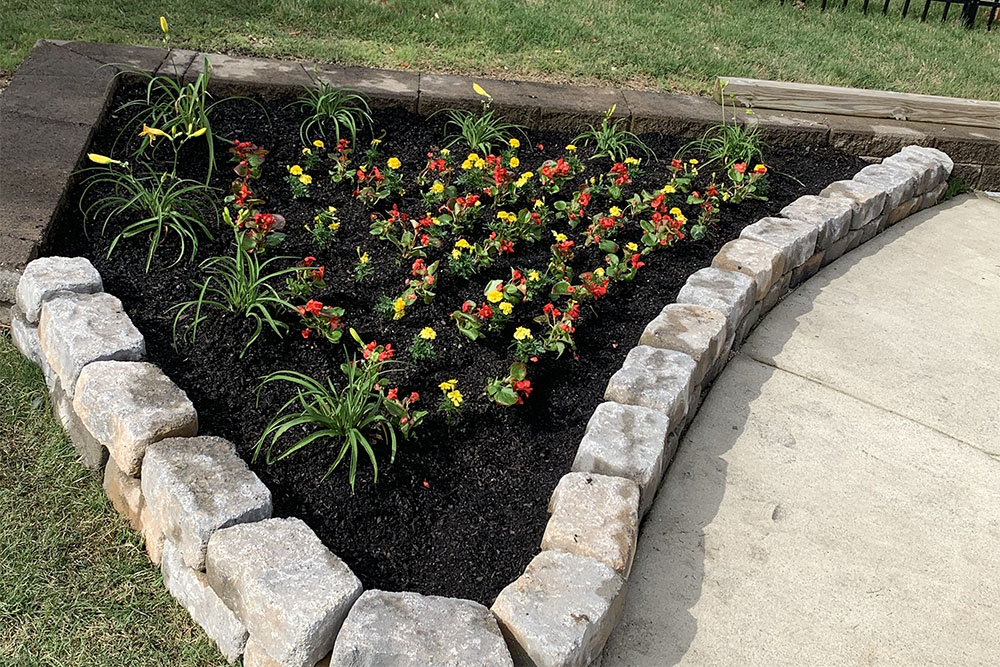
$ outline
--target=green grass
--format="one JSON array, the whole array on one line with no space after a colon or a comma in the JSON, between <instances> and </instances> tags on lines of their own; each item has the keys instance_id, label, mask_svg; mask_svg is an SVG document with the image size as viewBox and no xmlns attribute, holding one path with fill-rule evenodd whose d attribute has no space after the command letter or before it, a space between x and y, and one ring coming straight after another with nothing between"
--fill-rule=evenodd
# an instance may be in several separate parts
<instances>
[{"instance_id":1,"label":"green grass","mask_svg":"<svg viewBox=\"0 0 1000 667\"><path fill-rule=\"evenodd\" d=\"M706 92L716 75L743 76L1000 100L1000 30L988 34L983 26L968 32L959 25L957 8L946 25L938 21L943 3L937 3L927 24L918 21L922 3L913 3L913 12L906 20L899 16L901 0L895 0L889 16L861 15L859 0L846 11L820 12L815 0L805 9L769 0L387 0L212 0L183 0L159 5L133 0L6 0L0 18L0 68L14 69L38 37L153 44L159 42L158 14L166 10L175 45L198 49L377 66L585 82Z\"/></svg>"},{"instance_id":2,"label":"green grass","mask_svg":"<svg viewBox=\"0 0 1000 667\"><path fill-rule=\"evenodd\" d=\"M0 571L0 664L5 666L124 665L225 665L214 645L165 591L159 572L148 561L140 539L111 507L97 478L77 464L73 450L49 410L46 389L39 370L21 357L5 334L0 336Z\"/></svg>"}]
</instances>

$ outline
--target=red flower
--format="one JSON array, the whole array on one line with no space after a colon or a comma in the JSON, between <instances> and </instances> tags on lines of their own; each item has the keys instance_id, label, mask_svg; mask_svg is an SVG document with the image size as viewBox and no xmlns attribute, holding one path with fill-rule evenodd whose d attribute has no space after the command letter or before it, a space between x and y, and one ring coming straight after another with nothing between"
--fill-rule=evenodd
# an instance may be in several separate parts
<instances>
[{"instance_id":1,"label":"red flower","mask_svg":"<svg viewBox=\"0 0 1000 667\"><path fill-rule=\"evenodd\" d=\"M674 158L671 163L671 167L675 170L679 170L683 168L683 163L680 159Z\"/></svg>"},{"instance_id":2,"label":"red flower","mask_svg":"<svg viewBox=\"0 0 1000 667\"><path fill-rule=\"evenodd\" d=\"M413 263L411 269L412 274L416 276L417 275L422 272L426 269L425 260L421 258L417 258Z\"/></svg>"},{"instance_id":3,"label":"red flower","mask_svg":"<svg viewBox=\"0 0 1000 667\"><path fill-rule=\"evenodd\" d=\"M395 351L392 348L391 344L386 344L383 350L378 357L379 361L385 361L391 359Z\"/></svg>"},{"instance_id":4,"label":"red flower","mask_svg":"<svg viewBox=\"0 0 1000 667\"><path fill-rule=\"evenodd\" d=\"M377 341L372 341L366 345L363 351L363 358L367 360L376 349L377 347Z\"/></svg>"},{"instance_id":5,"label":"red flower","mask_svg":"<svg viewBox=\"0 0 1000 667\"><path fill-rule=\"evenodd\" d=\"M312 265L316 260L316 258L312 256L306 256L303 261L303 265L307 267L312 266Z\"/></svg>"},{"instance_id":6,"label":"red flower","mask_svg":"<svg viewBox=\"0 0 1000 667\"><path fill-rule=\"evenodd\" d=\"M554 304L550 302L546 304L543 308L543 312L546 314L551 314L555 309Z\"/></svg>"},{"instance_id":7,"label":"red flower","mask_svg":"<svg viewBox=\"0 0 1000 667\"><path fill-rule=\"evenodd\" d=\"M477 314L480 319L488 319L492 317L493 313L492 308L487 304L485 303L478 309Z\"/></svg>"},{"instance_id":8,"label":"red flower","mask_svg":"<svg viewBox=\"0 0 1000 667\"><path fill-rule=\"evenodd\" d=\"M764 164L760 164L754 167L753 173L762 175L767 173L767 168Z\"/></svg>"},{"instance_id":9,"label":"red flower","mask_svg":"<svg viewBox=\"0 0 1000 667\"><path fill-rule=\"evenodd\" d=\"M468 313L470 309L475 307L475 303L472 301L465 301L461 307L461 313Z\"/></svg>"},{"instance_id":10,"label":"red flower","mask_svg":"<svg viewBox=\"0 0 1000 667\"><path fill-rule=\"evenodd\" d=\"M309 313L313 315L319 315L323 308L323 304L319 301L312 299L310 299L304 307L304 311Z\"/></svg>"},{"instance_id":11,"label":"red flower","mask_svg":"<svg viewBox=\"0 0 1000 667\"><path fill-rule=\"evenodd\" d=\"M410 393L409 399L410 403L414 403L418 401L420 397L418 392L414 391Z\"/></svg>"},{"instance_id":12,"label":"red flower","mask_svg":"<svg viewBox=\"0 0 1000 667\"><path fill-rule=\"evenodd\" d=\"M514 246L513 242L509 241L501 241L500 246L500 251L504 253L514 253Z\"/></svg>"},{"instance_id":13,"label":"red flower","mask_svg":"<svg viewBox=\"0 0 1000 667\"><path fill-rule=\"evenodd\" d=\"M713 197L717 195L718 195L718 191L714 185L715 184L711 184L706 190L706 193L705 193L707 197Z\"/></svg>"},{"instance_id":14,"label":"red flower","mask_svg":"<svg viewBox=\"0 0 1000 667\"><path fill-rule=\"evenodd\" d=\"M539 142L536 146L536 147L539 151L543 151L544 149L544 145L540 143Z\"/></svg>"},{"instance_id":15,"label":"red flower","mask_svg":"<svg viewBox=\"0 0 1000 667\"><path fill-rule=\"evenodd\" d=\"M325 274L325 266L321 266L311 272L311 275L314 280L318 281L323 279Z\"/></svg>"},{"instance_id":16,"label":"red flower","mask_svg":"<svg viewBox=\"0 0 1000 667\"><path fill-rule=\"evenodd\" d=\"M398 389L397 388L393 388L388 390L386 397L390 400L397 400Z\"/></svg>"},{"instance_id":17,"label":"red flower","mask_svg":"<svg viewBox=\"0 0 1000 667\"><path fill-rule=\"evenodd\" d=\"M311 329L310 328L306 328L301 331L301 333L302 337L307 339L311 333Z\"/></svg>"},{"instance_id":18,"label":"red flower","mask_svg":"<svg viewBox=\"0 0 1000 667\"><path fill-rule=\"evenodd\" d=\"M631 256L630 262L632 267L637 269L645 265L644 262L640 261L641 255L638 253L636 253Z\"/></svg>"},{"instance_id":19,"label":"red flower","mask_svg":"<svg viewBox=\"0 0 1000 667\"><path fill-rule=\"evenodd\" d=\"M746 163L742 162L733 164L733 168L737 173L742 174L746 171Z\"/></svg>"}]
</instances>

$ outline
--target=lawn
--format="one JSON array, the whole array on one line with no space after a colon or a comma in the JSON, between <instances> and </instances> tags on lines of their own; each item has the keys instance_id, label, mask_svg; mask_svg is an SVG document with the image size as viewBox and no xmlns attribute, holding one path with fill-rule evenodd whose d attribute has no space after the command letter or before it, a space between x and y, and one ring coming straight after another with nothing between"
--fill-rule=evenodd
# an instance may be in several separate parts
<instances>
[{"instance_id":1,"label":"lawn","mask_svg":"<svg viewBox=\"0 0 1000 667\"><path fill-rule=\"evenodd\" d=\"M67 665L225 665L212 643L165 591L158 571L149 563L139 537L111 507L97 478L77 464L71 445L50 413L46 388L38 369L21 357L6 335L0 334L0 503L0 652L0 663L6 666Z\"/></svg>"},{"instance_id":2,"label":"lawn","mask_svg":"<svg viewBox=\"0 0 1000 667\"><path fill-rule=\"evenodd\" d=\"M719 74L1000 100L1000 69L989 65L1000 57L1000 31L986 33L982 16L979 28L968 32L958 24L958 9L946 25L937 20L944 3L937 3L928 23L919 22L920 2L908 18L901 18L898 0L888 16L862 14L858 0L847 10L821 13L815 5L804 8L769 0L353 0L178 1L158 6L136 0L57 0L40 4L32 0L6 0L0 20L0 69L14 69L39 37L153 44L160 38L157 19L162 10L170 20L174 45L205 50L419 70L450 71L495 76L611 84L705 93Z\"/></svg>"}]
</instances>

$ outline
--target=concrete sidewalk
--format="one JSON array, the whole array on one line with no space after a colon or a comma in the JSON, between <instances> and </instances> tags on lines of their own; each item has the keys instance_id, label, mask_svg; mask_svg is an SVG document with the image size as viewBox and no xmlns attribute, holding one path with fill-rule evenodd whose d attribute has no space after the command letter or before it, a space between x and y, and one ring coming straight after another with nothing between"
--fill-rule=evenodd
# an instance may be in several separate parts
<instances>
[{"instance_id":1,"label":"concrete sidewalk","mask_svg":"<svg viewBox=\"0 0 1000 667\"><path fill-rule=\"evenodd\" d=\"M607 645L602 666L741 665L1000 665L1000 340L1000 204L967 195L913 216L821 271L769 314L716 382L684 440L642 529L624 619Z\"/></svg>"}]
</instances>

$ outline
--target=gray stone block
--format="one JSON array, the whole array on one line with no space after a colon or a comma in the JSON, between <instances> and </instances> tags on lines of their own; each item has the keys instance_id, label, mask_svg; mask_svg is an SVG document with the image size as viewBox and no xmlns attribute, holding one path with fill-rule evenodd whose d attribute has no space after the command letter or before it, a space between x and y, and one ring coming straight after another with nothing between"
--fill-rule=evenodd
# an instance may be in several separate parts
<instances>
[{"instance_id":1,"label":"gray stone block","mask_svg":"<svg viewBox=\"0 0 1000 667\"><path fill-rule=\"evenodd\" d=\"M152 563L157 566L161 566L162 556L162 551L165 544L165 537L156 519L151 512L149 507L144 503L140 513L141 533L144 539L146 552Z\"/></svg>"},{"instance_id":2,"label":"gray stone block","mask_svg":"<svg viewBox=\"0 0 1000 667\"><path fill-rule=\"evenodd\" d=\"M922 201L923 195L919 195L903 202L898 206L886 213L886 226L892 226L918 210Z\"/></svg>"},{"instance_id":3,"label":"gray stone block","mask_svg":"<svg viewBox=\"0 0 1000 667\"><path fill-rule=\"evenodd\" d=\"M543 667L587 666L598 658L611 632L620 619L625 604L626 581L611 568L593 559L557 551L543 551L534 558L520 577L501 591L492 607L516 664Z\"/></svg>"},{"instance_id":4,"label":"gray stone block","mask_svg":"<svg viewBox=\"0 0 1000 667\"><path fill-rule=\"evenodd\" d=\"M78 455L80 463L89 470L97 472L103 469L108 459L108 452L92 435L79 419L74 410L71 400L66 395L58 378L53 377L50 397L54 415L68 435L72 444Z\"/></svg>"},{"instance_id":5,"label":"gray stone block","mask_svg":"<svg viewBox=\"0 0 1000 667\"><path fill-rule=\"evenodd\" d=\"M825 251L819 251L799 267L793 271L791 275L790 285L793 289L815 275L821 269L825 255Z\"/></svg>"},{"instance_id":6,"label":"gray stone block","mask_svg":"<svg viewBox=\"0 0 1000 667\"><path fill-rule=\"evenodd\" d=\"M919 179L913 171L889 164L871 164L861 169L854 177L855 181L871 185L885 192L887 196L885 207L888 211L895 208L900 204L916 195Z\"/></svg>"},{"instance_id":7,"label":"gray stone block","mask_svg":"<svg viewBox=\"0 0 1000 667\"><path fill-rule=\"evenodd\" d=\"M770 244L745 238L738 238L726 243L713 259L712 266L721 269L743 273L753 279L756 291L756 300L762 299L770 290L775 281L779 279L784 272L784 255L778 248Z\"/></svg>"},{"instance_id":8,"label":"gray stone block","mask_svg":"<svg viewBox=\"0 0 1000 667\"><path fill-rule=\"evenodd\" d=\"M269 656L287 667L311 667L331 650L338 632L349 610L362 591L361 583L346 565L326 548L303 521L294 519L273 519L221 529L212 535L207 552L206 571L211 586L247 627L252 637Z\"/></svg>"},{"instance_id":9,"label":"gray stone block","mask_svg":"<svg viewBox=\"0 0 1000 667\"><path fill-rule=\"evenodd\" d=\"M821 191L820 196L835 199L840 198L848 201L852 209L852 215L850 229L855 231L883 213L887 193L876 186L852 180L841 180L831 184Z\"/></svg>"},{"instance_id":10,"label":"gray stone block","mask_svg":"<svg viewBox=\"0 0 1000 667\"><path fill-rule=\"evenodd\" d=\"M551 515L542 538L541 546L542 550L555 550L593 558L611 567L623 577L628 577L635 551L638 532L640 491L638 485L631 479L592 473L570 472L561 478L549 501L548 510Z\"/></svg>"},{"instance_id":11,"label":"gray stone block","mask_svg":"<svg viewBox=\"0 0 1000 667\"><path fill-rule=\"evenodd\" d=\"M922 210L928 208L937 204L947 189L947 182L942 182L937 187L921 196L920 204L917 210Z\"/></svg>"},{"instance_id":12,"label":"gray stone block","mask_svg":"<svg viewBox=\"0 0 1000 667\"><path fill-rule=\"evenodd\" d=\"M929 191L947 180L953 170L954 164L950 157L938 149L913 145L908 145L897 153L886 158L882 163L903 167L908 167L920 174L920 194Z\"/></svg>"},{"instance_id":13,"label":"gray stone block","mask_svg":"<svg viewBox=\"0 0 1000 667\"><path fill-rule=\"evenodd\" d=\"M736 349L744 341L751 330L755 327L761 316L762 311L762 307L759 301L750 312L746 315L738 326L736 331L730 349ZM689 415L693 414L693 410L689 410Z\"/></svg>"},{"instance_id":14,"label":"gray stone block","mask_svg":"<svg viewBox=\"0 0 1000 667\"><path fill-rule=\"evenodd\" d=\"M775 284L766 296L760 301L762 315L770 311L788 293L791 279L791 272L786 272ZM845 239L849 238L853 232L849 232Z\"/></svg>"},{"instance_id":15,"label":"gray stone block","mask_svg":"<svg viewBox=\"0 0 1000 667\"><path fill-rule=\"evenodd\" d=\"M11 309L10 330L12 341L17 349L28 359L37 365L41 365L44 359L41 352L39 335L37 327L26 320L19 307L15 305Z\"/></svg>"},{"instance_id":16,"label":"gray stone block","mask_svg":"<svg viewBox=\"0 0 1000 667\"><path fill-rule=\"evenodd\" d=\"M850 228L853 216L853 208L851 202L841 198L830 198L813 195L804 195L779 211L781 216L813 224L818 230L816 245L816 250L822 250L844 236Z\"/></svg>"},{"instance_id":17,"label":"gray stone block","mask_svg":"<svg viewBox=\"0 0 1000 667\"><path fill-rule=\"evenodd\" d=\"M91 362L108 360L137 361L145 356L145 343L142 335L123 311L121 301L107 293L87 294L65 293L43 302L39 324L41 351L60 380L68 398L74 396L76 382L82 369Z\"/></svg>"},{"instance_id":18,"label":"gray stone block","mask_svg":"<svg viewBox=\"0 0 1000 667\"><path fill-rule=\"evenodd\" d=\"M666 416L672 425L682 421L686 413L696 365L691 357L683 353L671 350L664 350L641 345L630 350L622 367L611 378L604 394L606 400L653 409Z\"/></svg>"},{"instance_id":19,"label":"gray stone block","mask_svg":"<svg viewBox=\"0 0 1000 667\"><path fill-rule=\"evenodd\" d=\"M677 303L687 303L700 305L715 309L725 315L727 320L727 333L731 336L737 325L752 307L756 299L756 293L753 279L742 273L707 266L690 275L676 298Z\"/></svg>"},{"instance_id":20,"label":"gray stone block","mask_svg":"<svg viewBox=\"0 0 1000 667\"><path fill-rule=\"evenodd\" d=\"M805 222L783 218L769 217L760 220L744 228L740 233L740 237L770 244L780 249L785 261L785 272L789 272L803 263L815 253L818 230L815 226Z\"/></svg>"},{"instance_id":21,"label":"gray stone block","mask_svg":"<svg viewBox=\"0 0 1000 667\"><path fill-rule=\"evenodd\" d=\"M176 544L188 566L199 570L204 569L205 554L210 537L217 530L238 524L260 521L271 516L272 504L269 490L235 453L231 443L219 437L204 436L191 438L170 438L149 444L142 466L141 487L145 502L165 536Z\"/></svg>"},{"instance_id":22,"label":"gray stone block","mask_svg":"<svg viewBox=\"0 0 1000 667\"><path fill-rule=\"evenodd\" d=\"M669 304L662 309L660 314L649 323L638 340L641 345L682 352L692 357L697 363L693 382L700 383L709 369L723 352L727 334L727 321L724 314L712 308L695 304Z\"/></svg>"},{"instance_id":23,"label":"gray stone block","mask_svg":"<svg viewBox=\"0 0 1000 667\"><path fill-rule=\"evenodd\" d=\"M105 492L115 509L127 519L134 530L141 531L142 527L141 516L144 503L139 479L125 474L118 468L113 459L109 459L105 467L103 485Z\"/></svg>"},{"instance_id":24,"label":"gray stone block","mask_svg":"<svg viewBox=\"0 0 1000 667\"><path fill-rule=\"evenodd\" d=\"M38 323L42 304L60 292L92 293L101 292L103 288L101 276L86 258L44 257L31 261L25 268L16 289L16 302L29 323Z\"/></svg>"},{"instance_id":25,"label":"gray stone block","mask_svg":"<svg viewBox=\"0 0 1000 667\"><path fill-rule=\"evenodd\" d=\"M330 661L331 667L455 667L469 665L488 667L513 667L513 662L497 623L489 609L473 601L435 596L426 596L411 592L391 592L371 590L363 593L351 609L337 638Z\"/></svg>"},{"instance_id":26,"label":"gray stone block","mask_svg":"<svg viewBox=\"0 0 1000 667\"><path fill-rule=\"evenodd\" d=\"M872 239L885 228L886 215L882 215L869 223L859 230L850 232L848 236L849 241L847 249L847 253Z\"/></svg>"},{"instance_id":27,"label":"gray stone block","mask_svg":"<svg viewBox=\"0 0 1000 667\"><path fill-rule=\"evenodd\" d=\"M139 474L147 447L152 443L166 438L195 436L198 429L197 412L185 392L178 387L156 366L150 363L126 361L99 361L87 365L80 373L74 398L74 409L82 422L96 439L109 450L119 469L128 475L135 476Z\"/></svg>"},{"instance_id":28,"label":"gray stone block","mask_svg":"<svg viewBox=\"0 0 1000 667\"><path fill-rule=\"evenodd\" d=\"M671 429L669 419L659 412L648 408L611 402L604 402L597 406L589 421L572 466L574 472L595 473L627 478L637 483L640 493L640 516L644 516L651 506L669 459L664 455L667 436Z\"/></svg>"},{"instance_id":29,"label":"gray stone block","mask_svg":"<svg viewBox=\"0 0 1000 667\"><path fill-rule=\"evenodd\" d=\"M236 616L222 601L209 584L205 575L185 565L181 553L171 541L167 540L163 546L160 566L165 586L170 593L192 618L216 644L220 652L230 663L234 663L243 653L248 636L247 629Z\"/></svg>"}]
</instances>

